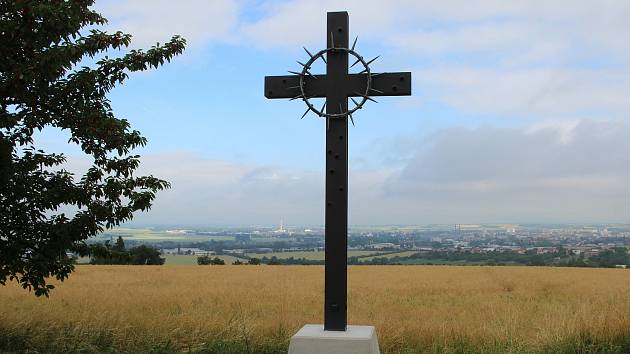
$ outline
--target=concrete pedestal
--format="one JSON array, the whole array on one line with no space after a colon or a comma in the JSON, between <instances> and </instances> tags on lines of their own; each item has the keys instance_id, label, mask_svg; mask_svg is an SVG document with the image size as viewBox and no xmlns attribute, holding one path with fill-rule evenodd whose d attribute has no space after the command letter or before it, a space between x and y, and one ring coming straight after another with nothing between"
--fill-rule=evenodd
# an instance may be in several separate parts
<instances>
[{"instance_id":1,"label":"concrete pedestal","mask_svg":"<svg viewBox=\"0 0 630 354\"><path fill-rule=\"evenodd\" d=\"M291 339L289 349L289 354L380 354L376 332L374 326L347 326L347 331L324 331L323 325L304 325Z\"/></svg>"}]
</instances>

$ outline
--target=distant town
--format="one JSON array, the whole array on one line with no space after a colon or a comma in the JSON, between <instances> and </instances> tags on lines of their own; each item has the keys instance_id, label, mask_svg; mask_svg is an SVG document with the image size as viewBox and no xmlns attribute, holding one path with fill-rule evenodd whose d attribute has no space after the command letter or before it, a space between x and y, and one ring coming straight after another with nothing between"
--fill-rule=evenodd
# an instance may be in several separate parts
<instances>
[{"instance_id":1,"label":"distant town","mask_svg":"<svg viewBox=\"0 0 630 354\"><path fill-rule=\"evenodd\" d=\"M538 225L492 224L485 225L456 224L448 225L350 227L348 238L348 264L398 264L457 265L513 265L611 267L626 268L630 263L630 225L621 224L607 225ZM324 264L324 227L308 227L286 226L281 223L277 226L180 228L174 227L121 228L107 231L91 242L114 242L115 238L122 237L128 246L143 244L159 249L167 264L196 264L199 257L216 257L226 264L245 264L253 262L263 264Z\"/></svg>"}]
</instances>

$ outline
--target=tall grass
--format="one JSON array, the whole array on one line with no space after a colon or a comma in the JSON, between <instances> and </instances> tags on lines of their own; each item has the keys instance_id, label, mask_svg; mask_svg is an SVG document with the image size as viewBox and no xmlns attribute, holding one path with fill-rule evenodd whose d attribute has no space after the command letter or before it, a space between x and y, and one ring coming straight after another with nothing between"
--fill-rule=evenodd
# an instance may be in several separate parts
<instances>
[{"instance_id":1,"label":"tall grass","mask_svg":"<svg viewBox=\"0 0 630 354\"><path fill-rule=\"evenodd\" d=\"M13 284L0 288L0 351L79 352L132 352L285 353L291 336L305 323L322 323L323 268L312 266L182 266L178 267L124 266L79 266L67 281L54 290L49 299L35 297ZM349 267L349 324L376 325L382 353L558 353L630 353L630 271L621 269L589 269L510 267L373 266Z\"/></svg>"}]
</instances>

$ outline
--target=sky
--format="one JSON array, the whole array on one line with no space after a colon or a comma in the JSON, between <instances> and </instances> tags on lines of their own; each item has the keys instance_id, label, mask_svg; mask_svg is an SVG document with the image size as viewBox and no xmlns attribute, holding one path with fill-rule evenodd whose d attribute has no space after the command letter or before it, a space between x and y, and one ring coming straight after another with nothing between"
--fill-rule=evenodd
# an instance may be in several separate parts
<instances>
[{"instance_id":1,"label":"sky","mask_svg":"<svg viewBox=\"0 0 630 354\"><path fill-rule=\"evenodd\" d=\"M188 40L186 52L158 70L134 74L110 95L115 114L130 121L150 142L136 153L143 155L141 171L171 181L172 189L159 193L151 212L136 214L133 224L247 225L262 224L316 225L324 224L324 121L311 115L299 120L305 109L303 102L264 99L264 75L283 75L308 58L302 47L315 51L325 48L326 11L349 11L351 37L358 36L357 51L366 57L381 56L371 66L373 71L412 71L412 97L384 97L357 113L349 134L349 221L350 225L461 223L591 223L630 222L630 41L630 4L627 0L479 1L371 0L330 1L160 0L100 0L94 7L111 22L103 29L124 31L133 35L132 49L147 48L178 33ZM52 132L41 137L48 146L69 156L70 167L80 172L88 163L76 147L68 147L62 133Z\"/></svg>"}]
</instances>

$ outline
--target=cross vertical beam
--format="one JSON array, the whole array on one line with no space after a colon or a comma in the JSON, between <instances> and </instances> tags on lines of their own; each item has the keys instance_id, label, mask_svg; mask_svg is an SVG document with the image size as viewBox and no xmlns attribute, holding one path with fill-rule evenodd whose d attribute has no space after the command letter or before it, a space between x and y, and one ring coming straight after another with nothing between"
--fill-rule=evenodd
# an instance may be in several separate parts
<instances>
[{"instance_id":1,"label":"cross vertical beam","mask_svg":"<svg viewBox=\"0 0 630 354\"><path fill-rule=\"evenodd\" d=\"M325 290L324 329L330 331L345 331L347 322L347 243L348 187L348 119L346 118L327 119L326 139L325 236ZM329 52L327 56L326 110L330 114L348 112L348 95L347 91L348 71L348 52ZM328 12L327 17L327 47L348 48L349 42L349 21L347 12Z\"/></svg>"},{"instance_id":2,"label":"cross vertical beam","mask_svg":"<svg viewBox=\"0 0 630 354\"><path fill-rule=\"evenodd\" d=\"M326 113L316 112L319 116L336 115L337 118L326 118L326 151L325 224L325 280L324 329L328 331L345 331L347 322L347 269L348 169L348 97L364 97L365 91L370 96L404 96L411 95L411 72L368 73L365 70L357 74L348 74L348 50L335 50L335 48L349 48L349 22L347 12L328 12L327 17L327 48L319 52L314 56L327 55L326 75L311 74L303 76L299 73L291 71L295 75L273 76L266 76L264 84L264 96L271 99L287 98L296 99L300 98L310 104L307 99L326 97ZM347 115L338 118L339 113ZM367 85L371 82L369 89Z\"/></svg>"}]
</instances>

